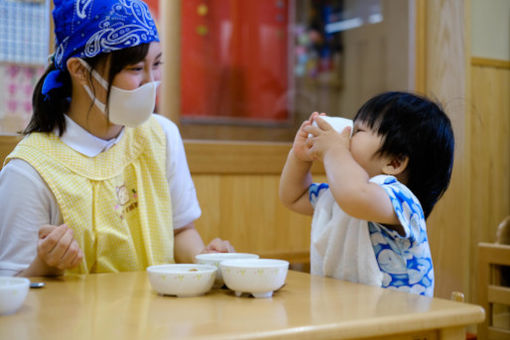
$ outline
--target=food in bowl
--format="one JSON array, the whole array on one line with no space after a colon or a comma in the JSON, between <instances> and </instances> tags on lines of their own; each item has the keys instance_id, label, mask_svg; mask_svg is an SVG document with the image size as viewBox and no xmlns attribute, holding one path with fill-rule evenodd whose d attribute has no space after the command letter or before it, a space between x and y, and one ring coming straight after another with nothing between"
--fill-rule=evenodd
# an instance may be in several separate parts
<instances>
[{"instance_id":1,"label":"food in bowl","mask_svg":"<svg viewBox=\"0 0 510 340\"><path fill-rule=\"evenodd\" d=\"M26 298L29 288L30 280L26 278L14 277L0 277L0 315L6 315L14 313L22 306Z\"/></svg>"},{"instance_id":2,"label":"food in bowl","mask_svg":"<svg viewBox=\"0 0 510 340\"><path fill-rule=\"evenodd\" d=\"M218 272L217 270L214 286L219 287L223 286L224 282L222 276L221 269L220 271L219 266L222 261L236 259L258 259L260 255L249 253L237 253L211 253L199 254L195 256L196 262L202 264L209 264L218 267Z\"/></svg>"},{"instance_id":3,"label":"food in bowl","mask_svg":"<svg viewBox=\"0 0 510 340\"><path fill-rule=\"evenodd\" d=\"M267 298L272 297L273 292L281 288L285 283L289 265L288 261L273 259L236 259L232 260L227 260L220 263L220 268L224 282L228 288L234 291L236 296L240 296L244 293L249 293L257 298Z\"/></svg>"},{"instance_id":4,"label":"food in bowl","mask_svg":"<svg viewBox=\"0 0 510 340\"><path fill-rule=\"evenodd\" d=\"M164 265L156 265L148 267L147 270L150 283L153 289L161 295L172 295L180 297L189 297L202 295L208 292L213 286L217 271L217 267L211 265L199 264L166 264Z\"/></svg>"}]
</instances>

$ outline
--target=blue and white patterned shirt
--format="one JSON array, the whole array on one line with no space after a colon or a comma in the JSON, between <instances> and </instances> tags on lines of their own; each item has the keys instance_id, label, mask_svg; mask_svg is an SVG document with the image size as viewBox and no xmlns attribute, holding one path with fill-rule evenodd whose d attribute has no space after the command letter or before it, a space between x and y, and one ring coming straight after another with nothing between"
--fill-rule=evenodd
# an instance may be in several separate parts
<instances>
[{"instance_id":1,"label":"blue and white patterned shirt","mask_svg":"<svg viewBox=\"0 0 510 340\"><path fill-rule=\"evenodd\" d=\"M410 190L393 176L379 175L370 179L370 181L379 185L384 189L390 198L396 214L403 228L403 236L396 231L389 229L379 223L367 222L370 238L379 268L383 274L382 287L428 296L433 296L434 284L434 272L428 240L424 213L418 200ZM330 187L324 183L313 183L309 189L309 197L314 208L321 195Z\"/></svg>"}]
</instances>

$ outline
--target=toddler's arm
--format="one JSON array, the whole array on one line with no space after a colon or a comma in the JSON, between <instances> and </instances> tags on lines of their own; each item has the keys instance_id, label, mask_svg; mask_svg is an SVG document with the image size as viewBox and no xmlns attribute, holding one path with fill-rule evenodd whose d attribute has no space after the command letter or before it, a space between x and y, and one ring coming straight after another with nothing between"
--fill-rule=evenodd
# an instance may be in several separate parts
<instances>
[{"instance_id":1,"label":"toddler's arm","mask_svg":"<svg viewBox=\"0 0 510 340\"><path fill-rule=\"evenodd\" d=\"M313 208L308 198L308 189L312 182L312 177L310 173L312 162L307 162L299 160L292 149L289 154L281 176L279 188L279 196L282 203L290 209L299 213L310 215L313 215Z\"/></svg>"},{"instance_id":2,"label":"toddler's arm","mask_svg":"<svg viewBox=\"0 0 510 340\"><path fill-rule=\"evenodd\" d=\"M336 132L329 124L319 118L317 121L318 127L308 126L304 129L306 133L311 133L315 136L311 139L312 145L310 151L316 159L323 161L331 193L342 210L351 216L361 219L389 225L399 225L400 223L395 213L391 200L383 188L377 184L369 182L370 177L366 170L359 165L353 157L350 151L350 128L346 128L341 134Z\"/></svg>"},{"instance_id":3,"label":"toddler's arm","mask_svg":"<svg viewBox=\"0 0 510 340\"><path fill-rule=\"evenodd\" d=\"M279 189L279 196L282 203L287 207L292 210L300 213L309 215L313 214L313 208L308 198L308 189L312 182L312 177L310 171L313 160L309 152L309 148L307 144L308 133L304 131L306 127L311 125L314 118L320 114L314 112L309 119L303 122L295 137L294 142L281 175Z\"/></svg>"}]
</instances>

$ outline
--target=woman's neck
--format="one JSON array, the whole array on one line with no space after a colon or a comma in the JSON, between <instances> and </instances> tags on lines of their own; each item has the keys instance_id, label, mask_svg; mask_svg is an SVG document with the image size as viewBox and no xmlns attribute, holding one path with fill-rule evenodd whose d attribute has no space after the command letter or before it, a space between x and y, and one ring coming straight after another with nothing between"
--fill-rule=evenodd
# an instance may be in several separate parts
<instances>
[{"instance_id":1,"label":"woman's neck","mask_svg":"<svg viewBox=\"0 0 510 340\"><path fill-rule=\"evenodd\" d=\"M81 96L82 100L73 98L71 102L69 110L67 114L70 118L88 132L97 137L105 140L109 140L118 136L122 130L123 126L110 123L105 115L94 105L90 106L90 100L86 100Z\"/></svg>"}]
</instances>

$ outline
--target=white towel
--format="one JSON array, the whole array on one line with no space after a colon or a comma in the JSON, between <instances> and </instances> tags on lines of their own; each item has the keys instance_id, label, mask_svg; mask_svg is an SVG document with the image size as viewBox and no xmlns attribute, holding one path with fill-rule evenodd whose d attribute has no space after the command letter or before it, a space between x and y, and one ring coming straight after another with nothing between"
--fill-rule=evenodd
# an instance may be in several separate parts
<instances>
[{"instance_id":1,"label":"white towel","mask_svg":"<svg viewBox=\"0 0 510 340\"><path fill-rule=\"evenodd\" d=\"M381 286L383 275L379 268L370 239L368 227L368 222L351 217L341 210L328 189L321 194L316 204L312 221L311 244L311 273L359 283L377 286Z\"/></svg>"}]
</instances>

